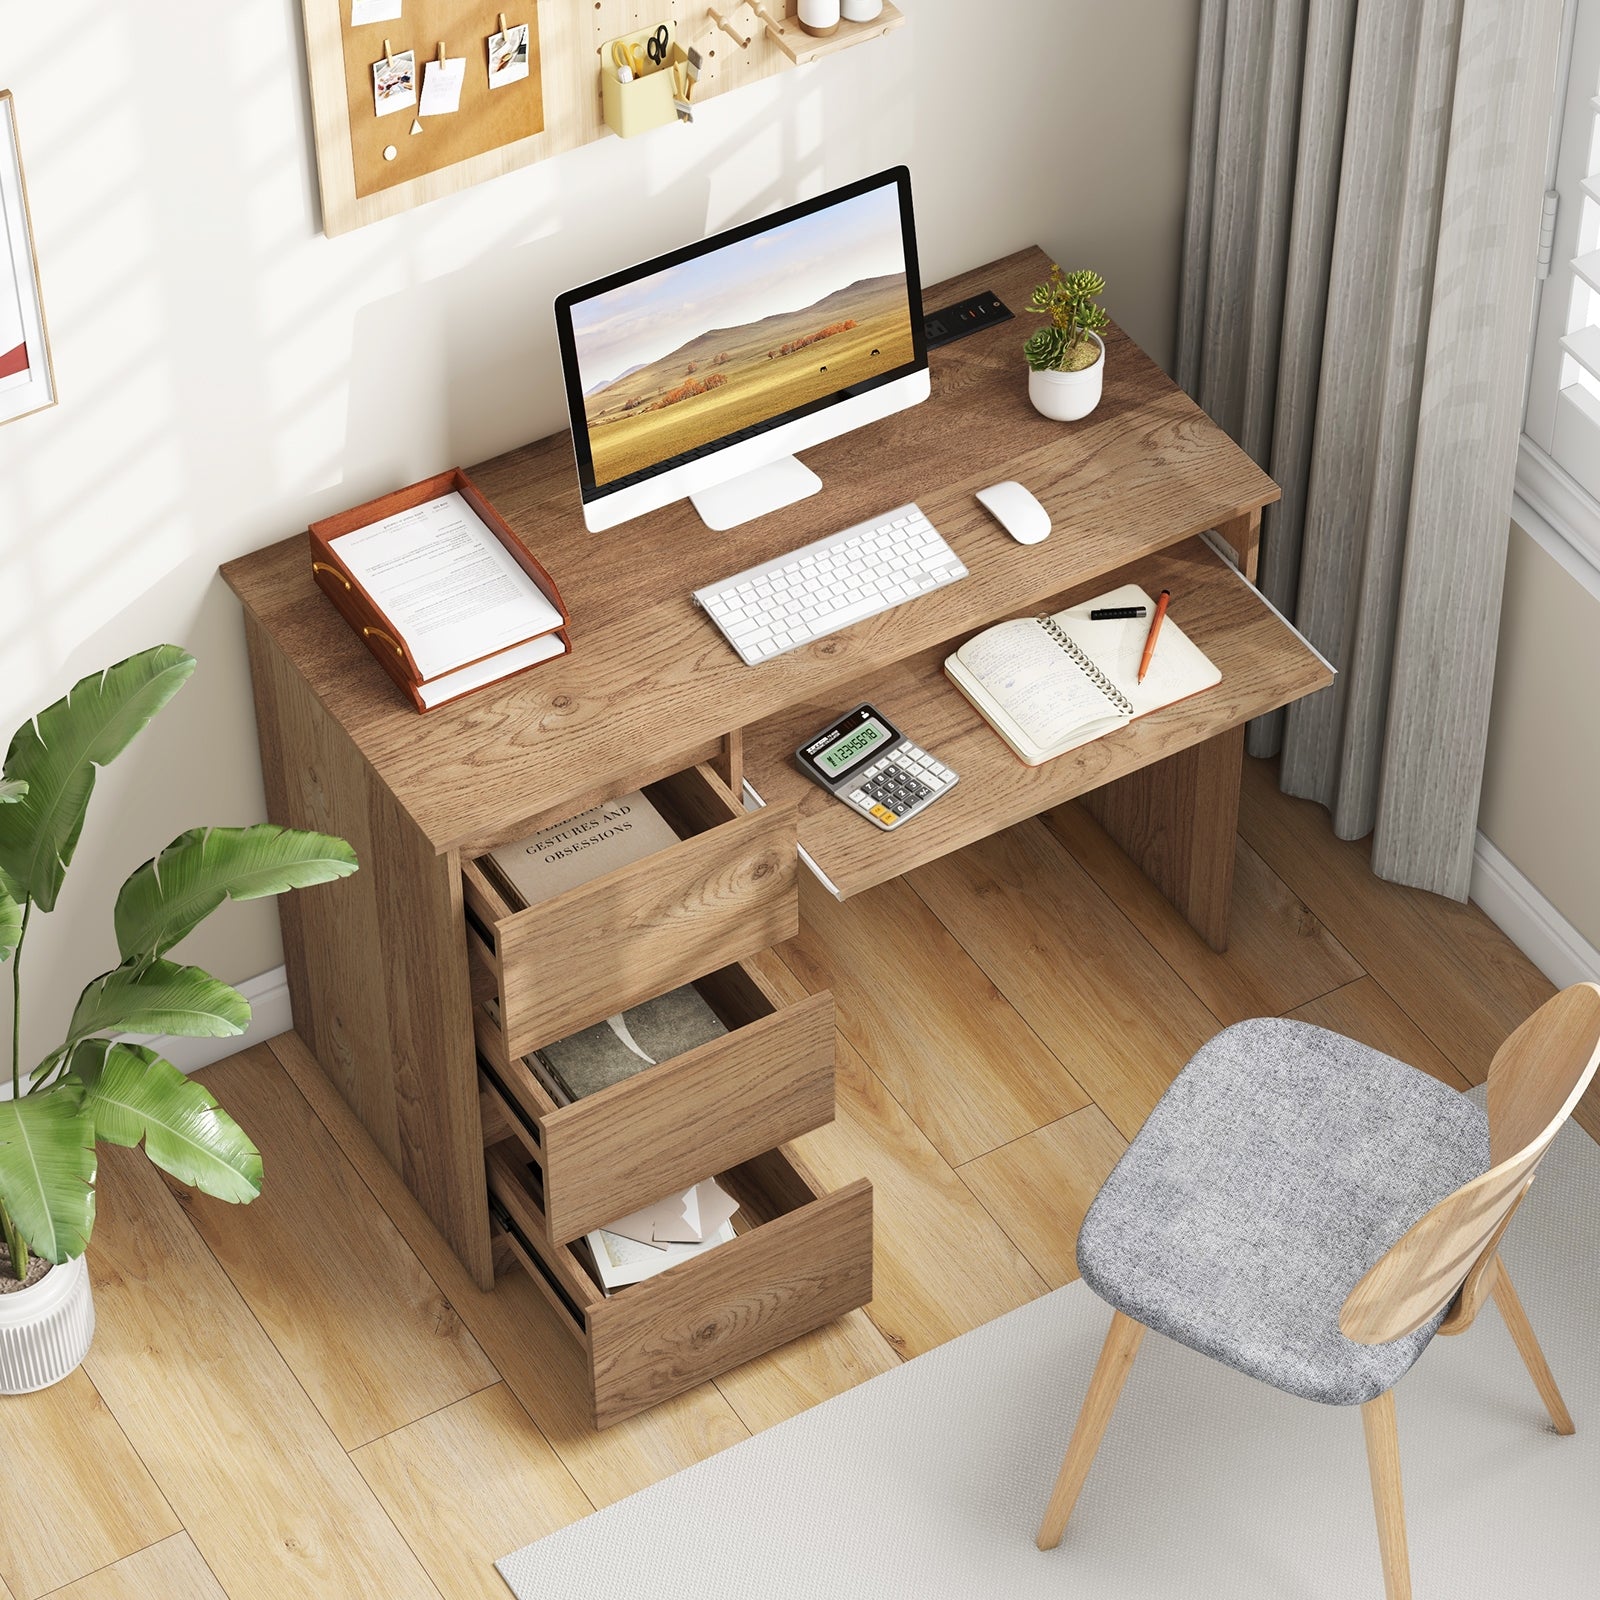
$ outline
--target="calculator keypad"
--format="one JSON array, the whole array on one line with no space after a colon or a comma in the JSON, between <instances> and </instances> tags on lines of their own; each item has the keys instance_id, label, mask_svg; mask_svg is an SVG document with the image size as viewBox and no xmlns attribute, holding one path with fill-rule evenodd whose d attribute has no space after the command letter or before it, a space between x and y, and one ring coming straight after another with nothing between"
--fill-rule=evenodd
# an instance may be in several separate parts
<instances>
[{"instance_id":1,"label":"calculator keypad","mask_svg":"<svg viewBox=\"0 0 1600 1600\"><path fill-rule=\"evenodd\" d=\"M851 804L882 827L891 828L922 809L954 783L958 775L907 740L893 751L874 762L856 778L856 786L847 796Z\"/></svg>"}]
</instances>

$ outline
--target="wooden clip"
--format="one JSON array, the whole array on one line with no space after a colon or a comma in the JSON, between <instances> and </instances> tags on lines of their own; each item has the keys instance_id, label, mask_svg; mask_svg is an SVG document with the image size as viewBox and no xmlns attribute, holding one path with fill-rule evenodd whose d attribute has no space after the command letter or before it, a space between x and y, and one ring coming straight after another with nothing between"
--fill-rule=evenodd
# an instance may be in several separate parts
<instances>
[{"instance_id":1,"label":"wooden clip","mask_svg":"<svg viewBox=\"0 0 1600 1600\"><path fill-rule=\"evenodd\" d=\"M741 48L748 48L752 42L752 37L743 35L736 30L728 19L713 7L708 7L706 15L714 22L716 26L739 44Z\"/></svg>"},{"instance_id":2,"label":"wooden clip","mask_svg":"<svg viewBox=\"0 0 1600 1600\"><path fill-rule=\"evenodd\" d=\"M384 41L384 54L386 63L391 69L393 66L393 60L390 40L387 37Z\"/></svg>"},{"instance_id":3,"label":"wooden clip","mask_svg":"<svg viewBox=\"0 0 1600 1600\"><path fill-rule=\"evenodd\" d=\"M441 40L438 44L438 48L437 57L438 63L442 68L446 63L446 50L445 43Z\"/></svg>"},{"instance_id":4,"label":"wooden clip","mask_svg":"<svg viewBox=\"0 0 1600 1600\"><path fill-rule=\"evenodd\" d=\"M503 36L508 32L506 17L506 13L500 12L498 18L499 33Z\"/></svg>"}]
</instances>

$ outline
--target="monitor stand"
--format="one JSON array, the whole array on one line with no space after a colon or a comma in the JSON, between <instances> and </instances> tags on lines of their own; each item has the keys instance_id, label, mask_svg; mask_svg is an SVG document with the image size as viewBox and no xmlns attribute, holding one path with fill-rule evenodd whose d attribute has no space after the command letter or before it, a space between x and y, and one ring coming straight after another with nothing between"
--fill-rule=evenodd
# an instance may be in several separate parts
<instances>
[{"instance_id":1,"label":"monitor stand","mask_svg":"<svg viewBox=\"0 0 1600 1600\"><path fill-rule=\"evenodd\" d=\"M782 508L821 491L823 481L793 455L786 455L761 467L694 493L689 497L705 524L714 531L724 531Z\"/></svg>"}]
</instances>

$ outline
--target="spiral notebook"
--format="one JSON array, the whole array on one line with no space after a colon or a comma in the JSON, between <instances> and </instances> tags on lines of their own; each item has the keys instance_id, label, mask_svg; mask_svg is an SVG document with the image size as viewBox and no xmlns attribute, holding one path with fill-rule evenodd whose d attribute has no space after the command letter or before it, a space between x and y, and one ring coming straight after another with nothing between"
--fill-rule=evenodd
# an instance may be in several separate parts
<instances>
[{"instance_id":1,"label":"spiral notebook","mask_svg":"<svg viewBox=\"0 0 1600 1600\"><path fill-rule=\"evenodd\" d=\"M1139 717L1208 689L1221 681L1221 672L1174 621L1175 601L1169 609L1148 674L1141 685L1136 675L1156 602L1138 585L1127 585L1051 616L1014 619L992 627L970 640L944 662L947 675L1026 764L1036 766L1122 727ZM1145 618L1093 621L1088 614L1092 607L1147 606Z\"/></svg>"}]
</instances>

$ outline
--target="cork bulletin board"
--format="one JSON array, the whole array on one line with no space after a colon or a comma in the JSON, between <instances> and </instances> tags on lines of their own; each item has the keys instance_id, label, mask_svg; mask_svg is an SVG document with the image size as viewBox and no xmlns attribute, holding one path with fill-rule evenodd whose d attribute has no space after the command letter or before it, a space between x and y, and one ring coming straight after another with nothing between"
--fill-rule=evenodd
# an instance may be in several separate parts
<instances>
[{"instance_id":1,"label":"cork bulletin board","mask_svg":"<svg viewBox=\"0 0 1600 1600\"><path fill-rule=\"evenodd\" d=\"M355 194L358 200L543 132L544 120L537 0L404 0L401 16L349 26L351 0L338 0L343 13L342 50ZM458 110L445 115L420 115L417 103L379 116L375 104L373 67L385 58L385 40L395 54L414 52L414 94L420 103L427 63L437 61L441 42L447 59L461 58L466 63ZM499 33L501 15L511 27L529 25L527 76L492 89L489 80L489 38Z\"/></svg>"}]
</instances>

